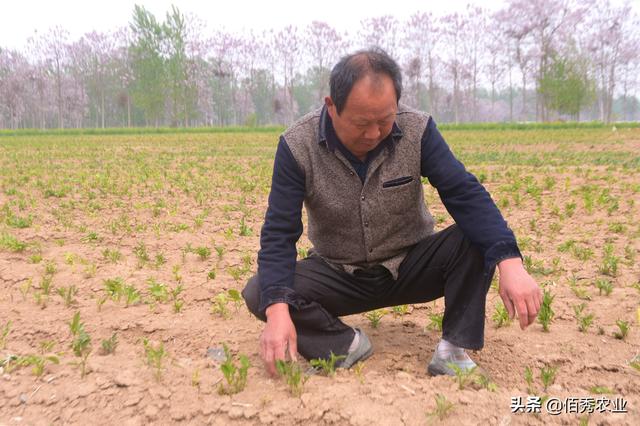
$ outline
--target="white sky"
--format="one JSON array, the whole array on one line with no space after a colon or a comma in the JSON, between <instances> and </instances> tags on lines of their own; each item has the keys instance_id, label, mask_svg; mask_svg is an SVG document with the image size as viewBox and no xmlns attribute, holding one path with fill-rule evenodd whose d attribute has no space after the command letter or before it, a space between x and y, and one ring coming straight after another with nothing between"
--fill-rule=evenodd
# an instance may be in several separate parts
<instances>
[{"instance_id":1,"label":"white sky","mask_svg":"<svg viewBox=\"0 0 640 426\"><path fill-rule=\"evenodd\" d=\"M173 3L185 14L193 13L205 21L209 29L222 27L234 31L246 29L261 30L271 28L281 28L289 24L305 25L314 20L324 21L341 30L348 30L353 35L359 27L359 22L364 18L389 14L403 20L416 11L430 9L437 15L464 10L468 2L495 11L505 4L504 0L363 0L359 1L339 0L177 0L100 0L3 0L0 9L0 47L22 49L26 44L28 38L36 32L44 32L53 26L60 25L69 31L72 40L78 39L82 35L90 31L108 32L129 23L135 3L142 4L162 21ZM640 0L629 0L636 11L640 14ZM611 0L615 4L621 4L626 0Z\"/></svg>"},{"instance_id":2,"label":"white sky","mask_svg":"<svg viewBox=\"0 0 640 426\"><path fill-rule=\"evenodd\" d=\"M271 28L281 28L289 24L305 25L314 20L324 21L341 30L350 30L353 34L359 27L359 22L364 18L391 14L402 20L418 10L430 8L438 15L463 10L468 3L477 4L489 9L498 9L505 0L448 0L444 1L422 0L364 0L360 1L338 0L188 0L103 0L99 1L89 0L3 0L0 9L0 47L22 49L26 44L27 39L37 31L41 33L58 24L68 30L73 40L90 31L107 32L128 24L131 18L134 4L141 4L161 20L174 3L183 14L192 13L200 17L210 29L222 27L234 31L245 29L261 30Z\"/></svg>"}]
</instances>

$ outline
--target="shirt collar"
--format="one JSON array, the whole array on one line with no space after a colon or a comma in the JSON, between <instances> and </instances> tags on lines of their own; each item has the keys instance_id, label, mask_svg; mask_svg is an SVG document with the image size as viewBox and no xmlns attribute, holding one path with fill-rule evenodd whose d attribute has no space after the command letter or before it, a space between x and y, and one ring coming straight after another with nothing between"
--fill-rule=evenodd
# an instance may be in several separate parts
<instances>
[{"instance_id":1,"label":"shirt collar","mask_svg":"<svg viewBox=\"0 0 640 426\"><path fill-rule=\"evenodd\" d=\"M319 124L319 144L324 142L328 149L333 152L338 143L340 143L333 127L331 119L327 111L326 105L323 105L321 112ZM395 121L392 126L391 139L395 142L397 142L404 136L402 131ZM389 148L393 149L393 144L389 144Z\"/></svg>"}]
</instances>

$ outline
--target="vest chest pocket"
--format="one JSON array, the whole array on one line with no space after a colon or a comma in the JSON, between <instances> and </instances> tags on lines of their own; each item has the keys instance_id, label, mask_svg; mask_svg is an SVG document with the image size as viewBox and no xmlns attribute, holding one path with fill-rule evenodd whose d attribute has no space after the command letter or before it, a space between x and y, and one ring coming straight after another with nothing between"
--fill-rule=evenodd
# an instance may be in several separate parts
<instances>
[{"instance_id":1,"label":"vest chest pocket","mask_svg":"<svg viewBox=\"0 0 640 426\"><path fill-rule=\"evenodd\" d=\"M411 176L404 176L382 182L381 189L381 200L386 211L391 214L407 214L416 204L416 180Z\"/></svg>"}]
</instances>

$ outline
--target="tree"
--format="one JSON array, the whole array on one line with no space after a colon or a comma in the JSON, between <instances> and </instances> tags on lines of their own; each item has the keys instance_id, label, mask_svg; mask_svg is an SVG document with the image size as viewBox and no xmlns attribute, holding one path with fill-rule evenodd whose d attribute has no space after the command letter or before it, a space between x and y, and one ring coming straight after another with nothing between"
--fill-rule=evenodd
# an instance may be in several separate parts
<instances>
[{"instance_id":1,"label":"tree","mask_svg":"<svg viewBox=\"0 0 640 426\"><path fill-rule=\"evenodd\" d=\"M585 74L589 64L582 57L572 58L568 55L553 55L548 64L538 85L538 89L546 108L575 117L579 121L581 108L595 99L595 83Z\"/></svg>"},{"instance_id":2,"label":"tree","mask_svg":"<svg viewBox=\"0 0 640 426\"><path fill-rule=\"evenodd\" d=\"M142 109L144 113L146 124L152 123L157 127L160 123L164 112L165 102L165 94L164 90L166 80L164 60L161 54L163 39L163 28L153 15L142 6L134 5L133 21L130 26L133 38L131 48L133 77L132 88L132 96L135 105Z\"/></svg>"}]
</instances>

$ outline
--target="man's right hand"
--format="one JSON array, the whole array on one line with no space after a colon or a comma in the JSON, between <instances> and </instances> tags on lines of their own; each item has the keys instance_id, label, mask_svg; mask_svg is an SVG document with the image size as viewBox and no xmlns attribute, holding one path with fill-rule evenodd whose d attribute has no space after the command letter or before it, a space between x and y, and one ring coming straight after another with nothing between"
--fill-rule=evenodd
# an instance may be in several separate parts
<instances>
[{"instance_id":1,"label":"man's right hand","mask_svg":"<svg viewBox=\"0 0 640 426\"><path fill-rule=\"evenodd\" d=\"M297 360L297 334L289 313L289 305L286 303L276 303L267 307L266 312L267 322L260 338L260 355L264 362L268 373L275 377L276 371L275 360L286 360L287 347L291 360Z\"/></svg>"}]
</instances>

